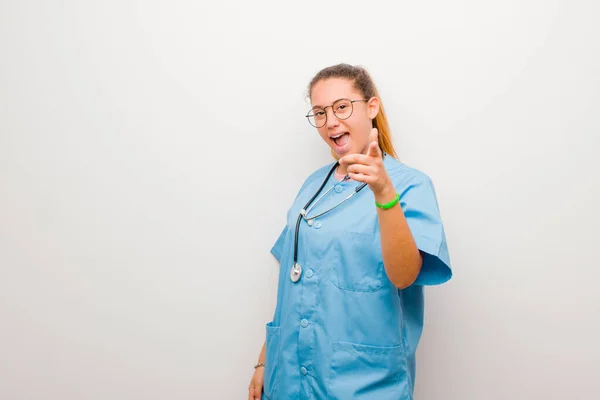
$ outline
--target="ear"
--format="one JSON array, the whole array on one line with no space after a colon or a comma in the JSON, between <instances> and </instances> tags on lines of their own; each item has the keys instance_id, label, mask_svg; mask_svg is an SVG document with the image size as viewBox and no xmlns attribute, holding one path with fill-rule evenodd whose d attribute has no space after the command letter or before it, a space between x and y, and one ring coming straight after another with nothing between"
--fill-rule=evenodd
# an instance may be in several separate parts
<instances>
[{"instance_id":1,"label":"ear","mask_svg":"<svg viewBox=\"0 0 600 400\"><path fill-rule=\"evenodd\" d=\"M367 105L368 115L370 119L374 119L377 115L379 112L380 104L380 100L376 97L371 97L367 103Z\"/></svg>"}]
</instances>

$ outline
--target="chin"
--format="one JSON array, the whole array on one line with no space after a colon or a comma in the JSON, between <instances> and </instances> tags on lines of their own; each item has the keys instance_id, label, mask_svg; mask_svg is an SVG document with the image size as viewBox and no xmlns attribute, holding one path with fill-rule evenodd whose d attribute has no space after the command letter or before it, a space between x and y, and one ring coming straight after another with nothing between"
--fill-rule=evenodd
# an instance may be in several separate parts
<instances>
[{"instance_id":1,"label":"chin","mask_svg":"<svg viewBox=\"0 0 600 400\"><path fill-rule=\"evenodd\" d=\"M346 155L351 154L351 150L345 150L347 149L341 150L337 149L334 147L330 147L332 153L336 155L338 159Z\"/></svg>"}]
</instances>

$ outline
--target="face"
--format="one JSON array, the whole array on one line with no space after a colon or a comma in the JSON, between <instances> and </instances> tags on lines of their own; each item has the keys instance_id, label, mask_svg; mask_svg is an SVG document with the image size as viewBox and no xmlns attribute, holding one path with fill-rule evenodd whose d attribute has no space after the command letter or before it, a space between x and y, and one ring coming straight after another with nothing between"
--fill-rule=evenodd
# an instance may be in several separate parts
<instances>
[{"instance_id":1,"label":"face","mask_svg":"<svg viewBox=\"0 0 600 400\"><path fill-rule=\"evenodd\" d=\"M326 121L322 127L317 128L320 135L338 157L356 153L366 154L369 143L369 136L373 126L372 122L379 110L379 99L374 97L366 101L356 101L351 104L352 114L346 119L342 119L348 111L348 104L336 103L340 99L346 99L351 101L365 99L362 94L354 88L351 81L341 78L331 78L320 81L313 86L311 97L311 104L313 109L320 108L322 112L315 114L316 118L325 118L321 109L325 108ZM335 115L332 106L335 102L336 112L340 118Z\"/></svg>"}]
</instances>

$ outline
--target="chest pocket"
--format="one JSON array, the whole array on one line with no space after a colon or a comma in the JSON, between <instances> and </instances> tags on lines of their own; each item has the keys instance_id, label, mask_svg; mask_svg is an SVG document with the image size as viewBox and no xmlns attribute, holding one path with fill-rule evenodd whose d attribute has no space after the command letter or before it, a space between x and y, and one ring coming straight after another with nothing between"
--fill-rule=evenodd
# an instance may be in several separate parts
<instances>
[{"instance_id":1,"label":"chest pocket","mask_svg":"<svg viewBox=\"0 0 600 400\"><path fill-rule=\"evenodd\" d=\"M337 287L342 290L360 292L373 292L379 290L384 285L384 271L380 240L380 234L347 231L339 235L336 244L336 257L337 261L333 266L331 273L331 282Z\"/></svg>"}]
</instances>

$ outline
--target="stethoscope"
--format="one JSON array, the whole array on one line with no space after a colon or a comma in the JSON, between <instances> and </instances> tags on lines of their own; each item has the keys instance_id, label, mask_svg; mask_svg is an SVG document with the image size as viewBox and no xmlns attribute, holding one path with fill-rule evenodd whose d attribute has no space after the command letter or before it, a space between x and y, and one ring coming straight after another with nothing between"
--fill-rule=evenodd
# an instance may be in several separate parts
<instances>
[{"instance_id":1,"label":"stethoscope","mask_svg":"<svg viewBox=\"0 0 600 400\"><path fill-rule=\"evenodd\" d=\"M330 170L316 193L315 193L301 210L296 223L294 241L294 248L293 265L290 272L290 278L293 283L298 282L302 273L302 266L297 262L299 229L302 219L306 220L309 226L313 226L313 220L332 211L361 191L368 183L363 183L355 187L353 192L340 202L334 206L321 213L311 217L308 216L308 214L316 204L334 188L333 186L323 193L319 198L315 200L326 184L329 180L331 176L340 163L336 161ZM344 182L350 179L349 175L346 175L340 182ZM383 155L384 159L386 155L384 151Z\"/></svg>"}]
</instances>

